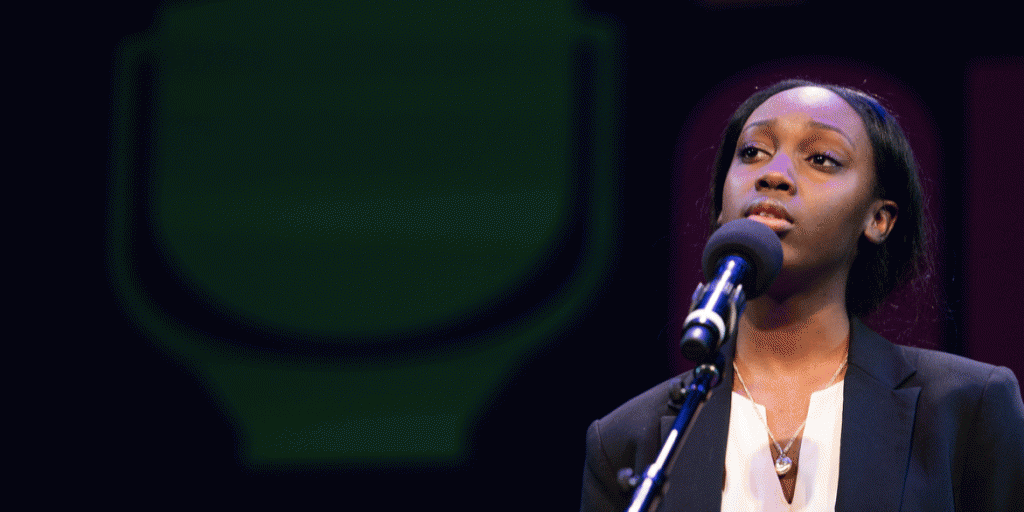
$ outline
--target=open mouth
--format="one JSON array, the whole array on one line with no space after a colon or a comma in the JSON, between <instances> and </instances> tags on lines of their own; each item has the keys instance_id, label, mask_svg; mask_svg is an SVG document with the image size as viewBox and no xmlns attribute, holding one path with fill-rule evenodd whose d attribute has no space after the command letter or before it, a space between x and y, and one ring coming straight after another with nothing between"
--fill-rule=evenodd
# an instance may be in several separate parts
<instances>
[{"instance_id":1,"label":"open mouth","mask_svg":"<svg viewBox=\"0 0 1024 512\"><path fill-rule=\"evenodd\" d=\"M764 223L777 232L781 232L788 231L793 225L793 219L783 204L779 201L767 198L757 198L745 211L744 216L749 219Z\"/></svg>"}]
</instances>

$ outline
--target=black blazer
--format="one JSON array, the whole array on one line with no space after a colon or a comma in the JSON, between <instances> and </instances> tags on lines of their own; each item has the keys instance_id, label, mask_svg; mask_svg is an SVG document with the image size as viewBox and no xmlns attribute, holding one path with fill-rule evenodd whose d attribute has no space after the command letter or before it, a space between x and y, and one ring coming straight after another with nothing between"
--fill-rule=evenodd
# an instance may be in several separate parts
<instances>
[{"instance_id":1,"label":"black blazer","mask_svg":"<svg viewBox=\"0 0 1024 512\"><path fill-rule=\"evenodd\" d=\"M1024 406L1018 384L1011 370L936 351L893 345L859 321L852 320L848 370L845 377L836 511L1024 511ZM676 416L668 406L671 379L645 392L589 425L581 511L624 511L632 496L621 490L615 478L618 470L627 466L640 475L655 458ZM659 511L720 511L724 475L724 460L730 413L733 372L728 364L720 383L692 421L665 487ZM730 362L735 346L727 345L722 348ZM685 384L692 378L692 371L682 375Z\"/></svg>"}]
</instances>

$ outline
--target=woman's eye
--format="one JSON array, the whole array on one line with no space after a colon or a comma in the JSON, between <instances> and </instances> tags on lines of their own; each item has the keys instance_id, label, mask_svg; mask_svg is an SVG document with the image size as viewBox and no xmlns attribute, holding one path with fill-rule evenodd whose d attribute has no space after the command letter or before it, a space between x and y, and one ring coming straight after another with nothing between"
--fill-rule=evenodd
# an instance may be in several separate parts
<instances>
[{"instance_id":1,"label":"woman's eye","mask_svg":"<svg viewBox=\"0 0 1024 512\"><path fill-rule=\"evenodd\" d=\"M745 146L740 149L739 154L740 157L745 160L753 159L759 156L759 154L764 151L754 146Z\"/></svg>"},{"instance_id":2,"label":"woman's eye","mask_svg":"<svg viewBox=\"0 0 1024 512\"><path fill-rule=\"evenodd\" d=\"M810 157L809 160L813 165L827 167L839 167L841 164L835 159L823 154L815 154Z\"/></svg>"}]
</instances>

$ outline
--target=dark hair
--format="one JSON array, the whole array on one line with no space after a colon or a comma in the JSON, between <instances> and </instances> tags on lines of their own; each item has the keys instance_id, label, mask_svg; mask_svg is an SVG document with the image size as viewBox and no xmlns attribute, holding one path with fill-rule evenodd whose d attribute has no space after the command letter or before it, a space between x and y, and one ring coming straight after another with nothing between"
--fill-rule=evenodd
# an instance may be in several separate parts
<instances>
[{"instance_id":1,"label":"dark hair","mask_svg":"<svg viewBox=\"0 0 1024 512\"><path fill-rule=\"evenodd\" d=\"M862 237L858 245L858 254L851 268L846 287L846 302L848 311L855 316L864 316L875 310L893 290L926 273L928 264L926 253L927 235L925 223L923 194L915 160L905 134L895 118L874 97L855 89L794 79L780 82L756 92L741 104L731 118L724 132L713 167L711 223L714 230L722 207L722 197L726 175L733 159L738 138L748 118L758 106L775 94L795 87L812 86L827 89L845 100L860 116L871 142L877 179L875 192L878 197L894 201L899 208L898 219L891 233L882 244L874 244Z\"/></svg>"}]
</instances>

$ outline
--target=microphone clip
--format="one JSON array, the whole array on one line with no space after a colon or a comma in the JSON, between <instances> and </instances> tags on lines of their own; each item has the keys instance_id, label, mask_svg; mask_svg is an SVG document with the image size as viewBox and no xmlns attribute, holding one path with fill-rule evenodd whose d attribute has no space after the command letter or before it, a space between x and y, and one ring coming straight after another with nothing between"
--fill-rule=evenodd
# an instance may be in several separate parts
<instances>
[{"instance_id":1,"label":"microphone clip","mask_svg":"<svg viewBox=\"0 0 1024 512\"><path fill-rule=\"evenodd\" d=\"M720 346L736 338L738 320L745 307L746 296L741 283L733 284L724 279L706 284L702 283L697 286L692 296L690 309L683 325L683 338L681 342L681 350L686 358L698 364L713 362ZM715 310L723 310L724 317ZM720 307L724 300L726 308Z\"/></svg>"}]
</instances>

